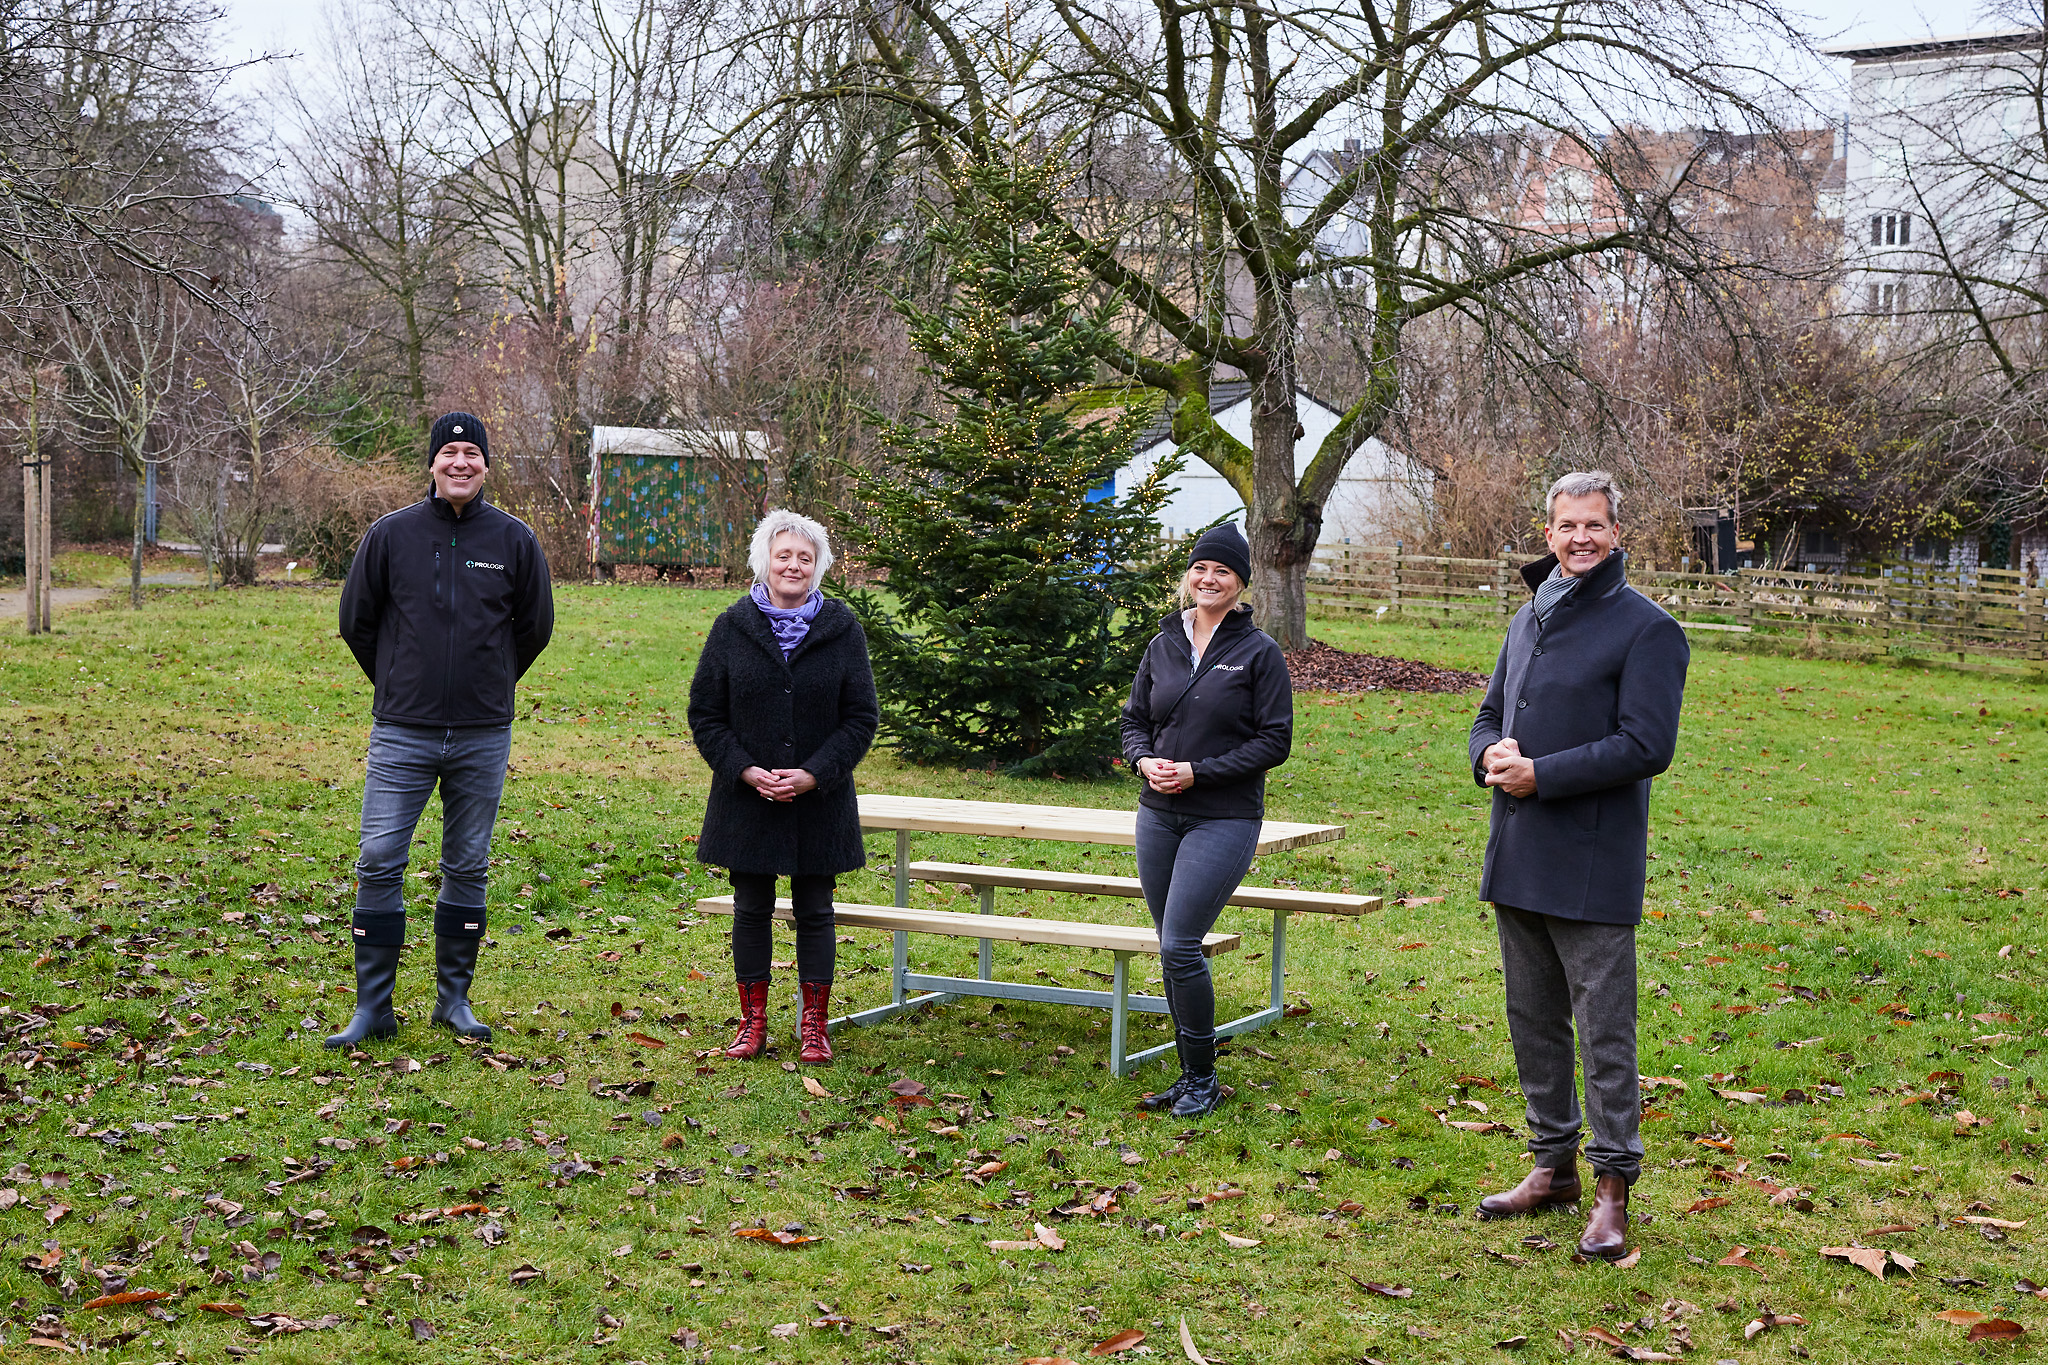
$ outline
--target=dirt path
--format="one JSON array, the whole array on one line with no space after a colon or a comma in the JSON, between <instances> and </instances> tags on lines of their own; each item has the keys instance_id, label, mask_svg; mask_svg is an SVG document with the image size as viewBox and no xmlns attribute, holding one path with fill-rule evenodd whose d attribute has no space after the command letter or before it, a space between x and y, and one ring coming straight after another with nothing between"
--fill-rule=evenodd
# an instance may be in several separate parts
<instances>
[{"instance_id":1,"label":"dirt path","mask_svg":"<svg viewBox=\"0 0 2048 1365\"><path fill-rule=\"evenodd\" d=\"M52 587L52 624L62 619L69 609L104 598L109 594L110 589L95 587ZM0 628L10 625L18 629L25 627L26 601L26 589L0 592Z\"/></svg>"}]
</instances>

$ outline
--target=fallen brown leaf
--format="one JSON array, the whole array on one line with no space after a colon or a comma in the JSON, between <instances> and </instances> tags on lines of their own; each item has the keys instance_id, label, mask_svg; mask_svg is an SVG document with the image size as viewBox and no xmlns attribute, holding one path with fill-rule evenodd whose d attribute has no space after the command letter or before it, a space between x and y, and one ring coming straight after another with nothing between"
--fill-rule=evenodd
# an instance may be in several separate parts
<instances>
[{"instance_id":1,"label":"fallen brown leaf","mask_svg":"<svg viewBox=\"0 0 2048 1365\"><path fill-rule=\"evenodd\" d=\"M127 1291L101 1296L90 1300L81 1305L82 1311L152 1302L172 1297L170 1291L146 1290L142 1291Z\"/></svg>"},{"instance_id":2,"label":"fallen brown leaf","mask_svg":"<svg viewBox=\"0 0 2048 1365\"><path fill-rule=\"evenodd\" d=\"M2025 1334L2026 1329L2016 1322L2008 1319L1989 1319L1971 1326L1966 1337L1967 1342L1990 1341L2006 1342L2014 1340Z\"/></svg>"},{"instance_id":3,"label":"fallen brown leaf","mask_svg":"<svg viewBox=\"0 0 2048 1365\"><path fill-rule=\"evenodd\" d=\"M831 1098L833 1093L815 1079L806 1075L803 1079L804 1089L812 1096L818 1098Z\"/></svg>"},{"instance_id":4,"label":"fallen brown leaf","mask_svg":"<svg viewBox=\"0 0 2048 1365\"><path fill-rule=\"evenodd\" d=\"M743 1238L768 1241L781 1246L794 1246L821 1240L817 1236L806 1234L794 1234L782 1230L756 1227L736 1229L734 1235Z\"/></svg>"},{"instance_id":5,"label":"fallen brown leaf","mask_svg":"<svg viewBox=\"0 0 2048 1365\"><path fill-rule=\"evenodd\" d=\"M1986 1319L1989 1315L1981 1311L1962 1309L1950 1309L1932 1314L1935 1319L1957 1325L1970 1325Z\"/></svg>"},{"instance_id":6,"label":"fallen brown leaf","mask_svg":"<svg viewBox=\"0 0 2048 1365\"><path fill-rule=\"evenodd\" d=\"M1126 1328L1095 1344L1089 1348L1088 1354L1095 1356L1106 1356L1127 1351L1143 1342L1148 1334L1142 1329Z\"/></svg>"}]
</instances>

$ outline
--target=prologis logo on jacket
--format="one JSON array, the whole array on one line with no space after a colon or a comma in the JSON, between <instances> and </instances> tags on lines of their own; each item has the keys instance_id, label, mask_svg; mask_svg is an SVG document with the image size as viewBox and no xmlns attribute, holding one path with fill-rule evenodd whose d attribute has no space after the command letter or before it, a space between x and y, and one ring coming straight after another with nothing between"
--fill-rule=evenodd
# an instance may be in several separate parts
<instances>
[{"instance_id":1,"label":"prologis logo on jacket","mask_svg":"<svg viewBox=\"0 0 2048 1365\"><path fill-rule=\"evenodd\" d=\"M465 562L465 567L471 568L504 571L506 567L503 563L491 563L472 559Z\"/></svg>"}]
</instances>

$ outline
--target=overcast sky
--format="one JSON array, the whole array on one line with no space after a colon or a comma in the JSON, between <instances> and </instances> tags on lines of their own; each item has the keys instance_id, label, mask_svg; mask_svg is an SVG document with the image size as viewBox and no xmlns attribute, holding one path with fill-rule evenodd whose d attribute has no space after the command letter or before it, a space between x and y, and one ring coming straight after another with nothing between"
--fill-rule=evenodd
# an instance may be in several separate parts
<instances>
[{"instance_id":1,"label":"overcast sky","mask_svg":"<svg viewBox=\"0 0 2048 1365\"><path fill-rule=\"evenodd\" d=\"M1839 40L1880 41L1956 33L1973 29L1969 5L1931 6L1924 0L1789 0L1812 18L1817 33L1840 36ZM240 60L265 53L309 52L315 49L322 9L322 0L223 0L228 19L223 54ZM1929 14L1941 16L1937 23Z\"/></svg>"}]
</instances>

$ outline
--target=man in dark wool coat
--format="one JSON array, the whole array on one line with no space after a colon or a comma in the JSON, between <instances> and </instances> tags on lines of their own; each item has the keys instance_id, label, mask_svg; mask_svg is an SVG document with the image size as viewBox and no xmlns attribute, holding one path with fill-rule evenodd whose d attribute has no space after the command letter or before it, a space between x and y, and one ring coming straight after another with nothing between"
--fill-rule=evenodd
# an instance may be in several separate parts
<instances>
[{"instance_id":1,"label":"man in dark wool coat","mask_svg":"<svg viewBox=\"0 0 2048 1365\"><path fill-rule=\"evenodd\" d=\"M1583 1065L1596 1191L1579 1251L1588 1258L1617 1259L1626 1247L1629 1190L1641 1170L1635 933L1643 907L1651 778L1667 770L1674 754L1690 652L1674 618L1628 584L1619 539L1619 492L1610 473L1566 473L1548 491L1545 534L1551 554L1521 570L1535 598L1515 615L1469 737L1474 780L1494 791L1480 897L1494 904L1504 972L1507 1017L1530 1131L1531 1172L1512 1190L1480 1200L1482 1218L1508 1217L1581 1200L1577 1161L1582 1121L1575 1075L1574 1030Z\"/></svg>"}]
</instances>

